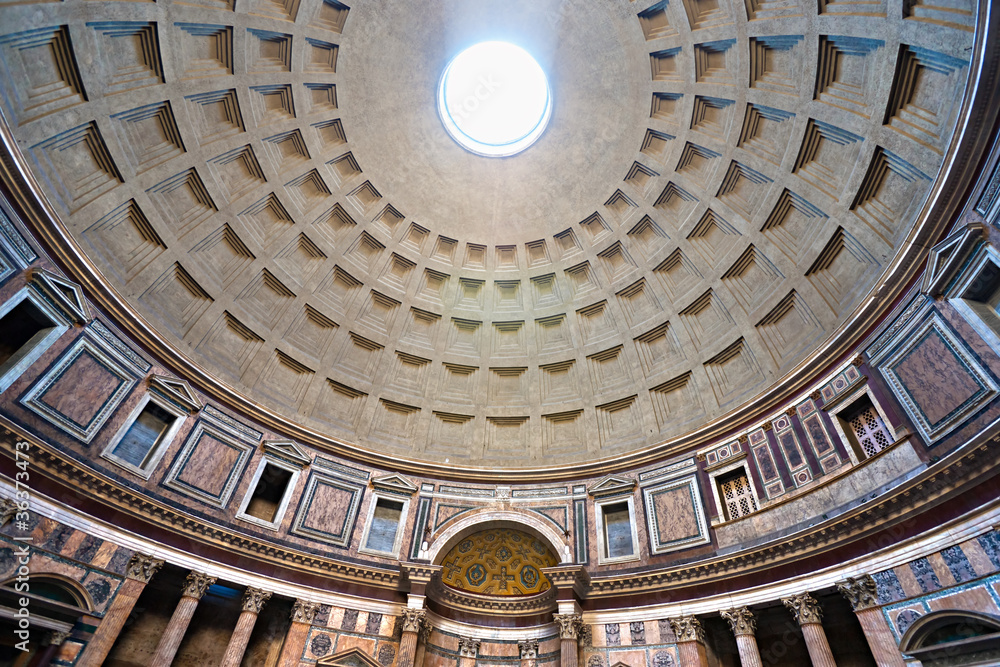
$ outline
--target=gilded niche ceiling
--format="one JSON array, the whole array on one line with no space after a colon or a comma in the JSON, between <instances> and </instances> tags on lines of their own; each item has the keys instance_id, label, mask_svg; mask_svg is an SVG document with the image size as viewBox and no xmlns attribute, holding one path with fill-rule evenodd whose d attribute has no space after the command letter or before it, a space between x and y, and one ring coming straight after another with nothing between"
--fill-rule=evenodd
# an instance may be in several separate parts
<instances>
[{"instance_id":1,"label":"gilded niche ceiling","mask_svg":"<svg viewBox=\"0 0 1000 667\"><path fill-rule=\"evenodd\" d=\"M0 5L2 112L30 170L71 237L106 282L153 330L213 378L257 405L326 438L389 455L453 466L547 466L609 458L649 447L700 428L773 386L849 318L900 249L939 171L960 113L975 11L967 1L918 0L900 5L883 0L645 0L436 1L216 0L7 2ZM445 133L434 106L438 78L451 56L484 39L506 39L527 49L547 72L555 101L550 125L535 145L513 158L487 159L464 151Z\"/></svg>"},{"instance_id":2,"label":"gilded niche ceiling","mask_svg":"<svg viewBox=\"0 0 1000 667\"><path fill-rule=\"evenodd\" d=\"M451 549L441 562L443 568L441 572L442 581L450 587L473 593L500 596L516 596L533 595L550 589L550 583L540 569L558 565L557 558L546 545L537 538L515 529L500 528L478 532L464 539Z\"/></svg>"}]
</instances>

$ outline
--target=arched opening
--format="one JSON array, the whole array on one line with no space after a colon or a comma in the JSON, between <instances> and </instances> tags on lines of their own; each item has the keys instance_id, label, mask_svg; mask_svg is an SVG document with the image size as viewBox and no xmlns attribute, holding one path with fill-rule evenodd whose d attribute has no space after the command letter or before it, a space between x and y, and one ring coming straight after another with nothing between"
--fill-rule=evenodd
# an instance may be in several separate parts
<instances>
[{"instance_id":1,"label":"arched opening","mask_svg":"<svg viewBox=\"0 0 1000 667\"><path fill-rule=\"evenodd\" d=\"M904 635L899 647L903 654L920 660L924 667L935 667L996 664L1000 657L1000 618L983 613L960 610L944 610L931 613L914 622Z\"/></svg>"}]
</instances>

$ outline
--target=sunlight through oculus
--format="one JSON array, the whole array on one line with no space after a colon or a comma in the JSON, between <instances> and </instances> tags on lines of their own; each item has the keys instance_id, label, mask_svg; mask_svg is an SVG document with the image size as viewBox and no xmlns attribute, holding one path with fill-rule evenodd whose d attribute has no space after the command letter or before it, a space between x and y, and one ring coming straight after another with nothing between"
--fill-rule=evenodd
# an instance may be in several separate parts
<instances>
[{"instance_id":1,"label":"sunlight through oculus","mask_svg":"<svg viewBox=\"0 0 1000 667\"><path fill-rule=\"evenodd\" d=\"M454 58L445 69L438 91L438 109L445 128L458 143L471 152L484 156L497 157L509 156L525 150L543 133L551 114L552 100L546 76L536 61L524 49L505 42L482 42L465 50Z\"/></svg>"}]
</instances>

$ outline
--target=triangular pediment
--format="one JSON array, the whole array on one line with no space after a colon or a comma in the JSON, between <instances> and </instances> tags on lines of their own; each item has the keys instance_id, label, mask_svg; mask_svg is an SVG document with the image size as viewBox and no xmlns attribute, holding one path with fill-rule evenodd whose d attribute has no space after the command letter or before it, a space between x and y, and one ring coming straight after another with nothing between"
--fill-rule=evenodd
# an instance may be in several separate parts
<instances>
[{"instance_id":1,"label":"triangular pediment","mask_svg":"<svg viewBox=\"0 0 1000 667\"><path fill-rule=\"evenodd\" d=\"M161 375L153 375L149 380L150 387L157 393L191 413L199 411L203 405L186 381Z\"/></svg>"},{"instance_id":2,"label":"triangular pediment","mask_svg":"<svg viewBox=\"0 0 1000 667\"><path fill-rule=\"evenodd\" d=\"M330 666L334 665L346 667L381 667L378 662L357 648L353 648L341 652L331 656L320 659L316 664L319 666Z\"/></svg>"},{"instance_id":3,"label":"triangular pediment","mask_svg":"<svg viewBox=\"0 0 1000 667\"><path fill-rule=\"evenodd\" d=\"M631 493L636 485L635 480L615 475L608 475L593 485L588 489L588 493L592 496L599 497Z\"/></svg>"},{"instance_id":4,"label":"triangular pediment","mask_svg":"<svg viewBox=\"0 0 1000 667\"><path fill-rule=\"evenodd\" d=\"M377 477L371 480L373 487L379 490L400 495L412 496L419 488L404 477L395 473L386 475Z\"/></svg>"},{"instance_id":5,"label":"triangular pediment","mask_svg":"<svg viewBox=\"0 0 1000 667\"><path fill-rule=\"evenodd\" d=\"M969 255L978 245L983 236L984 226L978 223L971 223L948 236L933 247L928 253L927 266L922 280L921 291L926 294L936 297L945 291L951 281L965 263Z\"/></svg>"},{"instance_id":6,"label":"triangular pediment","mask_svg":"<svg viewBox=\"0 0 1000 667\"><path fill-rule=\"evenodd\" d=\"M300 467L304 467L310 464L312 459L306 451L296 443L292 441L265 441L263 445L265 452L273 456L284 460Z\"/></svg>"},{"instance_id":7,"label":"triangular pediment","mask_svg":"<svg viewBox=\"0 0 1000 667\"><path fill-rule=\"evenodd\" d=\"M90 321L91 315L81 288L77 284L62 278L42 269L35 268L31 273L31 281L49 302L56 306L70 321L83 324Z\"/></svg>"}]
</instances>

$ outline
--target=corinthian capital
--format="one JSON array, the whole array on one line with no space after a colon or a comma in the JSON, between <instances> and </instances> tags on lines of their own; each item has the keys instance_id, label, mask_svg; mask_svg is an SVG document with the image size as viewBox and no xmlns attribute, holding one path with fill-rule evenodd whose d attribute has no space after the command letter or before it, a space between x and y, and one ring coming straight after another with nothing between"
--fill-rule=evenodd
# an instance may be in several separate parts
<instances>
[{"instance_id":1,"label":"corinthian capital","mask_svg":"<svg viewBox=\"0 0 1000 667\"><path fill-rule=\"evenodd\" d=\"M420 631L422 626L426 625L426 610L407 608L403 610L402 618L403 620L403 632L412 632L416 633Z\"/></svg>"},{"instance_id":2,"label":"corinthian capital","mask_svg":"<svg viewBox=\"0 0 1000 667\"><path fill-rule=\"evenodd\" d=\"M186 578L182 594L182 597L188 597L200 600L211 585L215 583L216 578L200 572L190 571Z\"/></svg>"},{"instance_id":3,"label":"corinthian capital","mask_svg":"<svg viewBox=\"0 0 1000 667\"><path fill-rule=\"evenodd\" d=\"M678 642L687 642L696 641L701 643L705 643L705 632L699 620L693 616L685 616L675 619L669 619L670 624L676 636Z\"/></svg>"},{"instance_id":4,"label":"corinthian capital","mask_svg":"<svg viewBox=\"0 0 1000 667\"><path fill-rule=\"evenodd\" d=\"M533 659L537 659L538 655L538 643L537 639L531 639L527 640L523 640L518 642L519 651L521 660Z\"/></svg>"},{"instance_id":5,"label":"corinthian capital","mask_svg":"<svg viewBox=\"0 0 1000 667\"><path fill-rule=\"evenodd\" d=\"M137 553L133 555L128 564L126 572L126 577L144 583L148 583L164 564L163 560L155 558L152 556Z\"/></svg>"},{"instance_id":6,"label":"corinthian capital","mask_svg":"<svg viewBox=\"0 0 1000 667\"><path fill-rule=\"evenodd\" d=\"M856 579L849 577L845 580L836 584L838 589L850 603L855 613L878 605L878 599L877 584L871 575L866 574Z\"/></svg>"},{"instance_id":7,"label":"corinthian capital","mask_svg":"<svg viewBox=\"0 0 1000 667\"><path fill-rule=\"evenodd\" d=\"M481 641L478 639L463 637L459 637L459 651L461 657L470 658L476 658Z\"/></svg>"},{"instance_id":8,"label":"corinthian capital","mask_svg":"<svg viewBox=\"0 0 1000 667\"><path fill-rule=\"evenodd\" d=\"M808 592L800 595L784 598L781 601L792 614L799 625L814 624L821 624L822 610L817 601Z\"/></svg>"},{"instance_id":9,"label":"corinthian capital","mask_svg":"<svg viewBox=\"0 0 1000 667\"><path fill-rule=\"evenodd\" d=\"M310 602L298 599L294 604L291 617L292 622L311 624L320 607L318 603Z\"/></svg>"},{"instance_id":10,"label":"corinthian capital","mask_svg":"<svg viewBox=\"0 0 1000 667\"><path fill-rule=\"evenodd\" d=\"M754 635L756 627L756 620L753 614L746 606L738 608L734 608L729 610L721 610L720 615L729 622L732 631L736 636L747 635Z\"/></svg>"},{"instance_id":11,"label":"corinthian capital","mask_svg":"<svg viewBox=\"0 0 1000 667\"><path fill-rule=\"evenodd\" d=\"M245 591L242 600L242 610L259 614L265 603L273 596L271 592L251 587L248 587Z\"/></svg>"},{"instance_id":12,"label":"corinthian capital","mask_svg":"<svg viewBox=\"0 0 1000 667\"><path fill-rule=\"evenodd\" d=\"M578 614L554 614L553 617L559 628L561 639L578 639L579 630L582 625L582 616Z\"/></svg>"}]
</instances>

